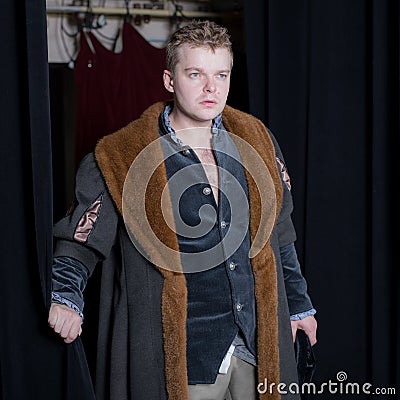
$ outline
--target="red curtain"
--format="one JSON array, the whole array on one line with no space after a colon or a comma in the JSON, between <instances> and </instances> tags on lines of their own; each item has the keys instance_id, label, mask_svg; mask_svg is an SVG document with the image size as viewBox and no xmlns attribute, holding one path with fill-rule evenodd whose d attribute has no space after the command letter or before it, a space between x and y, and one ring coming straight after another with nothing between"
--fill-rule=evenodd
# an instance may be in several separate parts
<instances>
[{"instance_id":1,"label":"red curtain","mask_svg":"<svg viewBox=\"0 0 400 400\"><path fill-rule=\"evenodd\" d=\"M85 154L93 150L96 143L100 138L119 129L138 117L148 106L157 101L170 99L172 95L163 87L162 73L165 68L165 48L155 48L144 39L129 22L124 22L122 30L122 38L123 48L120 53L115 53L105 48L92 32L85 33L81 31L80 42L80 51L76 63L75 72L78 94L76 149L75 159L77 165Z\"/></svg>"}]
</instances>

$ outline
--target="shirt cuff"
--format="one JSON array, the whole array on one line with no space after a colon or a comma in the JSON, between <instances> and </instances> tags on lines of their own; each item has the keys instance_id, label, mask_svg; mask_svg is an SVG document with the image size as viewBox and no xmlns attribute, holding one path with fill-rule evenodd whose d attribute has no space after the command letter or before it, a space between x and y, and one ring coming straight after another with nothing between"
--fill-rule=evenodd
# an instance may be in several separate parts
<instances>
[{"instance_id":1,"label":"shirt cuff","mask_svg":"<svg viewBox=\"0 0 400 400\"><path fill-rule=\"evenodd\" d=\"M301 320L307 317L312 316L316 314L316 310L313 308L307 311L296 314L290 316L290 320L292 321L296 321Z\"/></svg>"},{"instance_id":2,"label":"shirt cuff","mask_svg":"<svg viewBox=\"0 0 400 400\"><path fill-rule=\"evenodd\" d=\"M54 292L52 292L52 302L54 303L63 304L69 307L78 313L81 317L83 319L84 317L82 312L78 306L69 300L65 298Z\"/></svg>"}]
</instances>

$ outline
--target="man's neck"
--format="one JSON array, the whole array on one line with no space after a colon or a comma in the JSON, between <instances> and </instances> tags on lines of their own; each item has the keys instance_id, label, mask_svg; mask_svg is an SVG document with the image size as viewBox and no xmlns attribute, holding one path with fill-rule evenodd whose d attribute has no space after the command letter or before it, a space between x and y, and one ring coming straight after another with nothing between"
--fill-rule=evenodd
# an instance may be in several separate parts
<instances>
[{"instance_id":1,"label":"man's neck","mask_svg":"<svg viewBox=\"0 0 400 400\"><path fill-rule=\"evenodd\" d=\"M186 123L180 119L177 119L176 115L172 112L169 116L171 126L174 130L176 134L177 138L181 140L184 145L187 145L193 148L210 148L211 140L211 131L212 121L208 121L204 123L199 122L199 124L193 127L193 122L189 123Z\"/></svg>"},{"instance_id":2,"label":"man's neck","mask_svg":"<svg viewBox=\"0 0 400 400\"><path fill-rule=\"evenodd\" d=\"M197 128L192 128L177 130L175 130L177 138L181 140L184 145L187 145L193 148L207 148L207 149L211 148L211 142L212 136L211 131L211 127L195 127Z\"/></svg>"}]
</instances>

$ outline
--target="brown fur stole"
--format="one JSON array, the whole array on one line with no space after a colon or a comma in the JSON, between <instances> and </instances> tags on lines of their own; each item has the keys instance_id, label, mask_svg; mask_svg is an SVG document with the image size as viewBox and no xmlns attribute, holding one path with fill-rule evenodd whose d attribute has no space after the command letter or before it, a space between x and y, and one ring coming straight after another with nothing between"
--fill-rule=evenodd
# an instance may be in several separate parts
<instances>
[{"instance_id":1,"label":"brown fur stole","mask_svg":"<svg viewBox=\"0 0 400 400\"><path fill-rule=\"evenodd\" d=\"M279 383L279 366L277 296L277 275L274 255L268 239L280 209L282 194L281 180L276 166L274 147L264 125L257 118L227 106L223 110L223 123L228 132L233 133L239 137L234 139L245 167L249 190L250 208L250 235L254 249L252 261L252 266L255 279L255 290L257 313L257 350L259 383L265 381ZM186 357L186 324L187 292L185 276L180 271L179 249L176 234L169 228L164 219L174 220L172 215L163 215L160 208L162 191L167 185L167 177L164 164L160 164L147 184L146 195L146 214L154 233L166 246L176 251L176 267L174 271L158 267L156 260L160 258L159 248L153 242L148 230L136 231L137 238L150 260L155 260L155 266L165 278L162 295L162 318L164 342L166 386L169 400L188 400ZM144 112L141 117L113 134L107 136L100 140L95 150L96 159L112 197L122 215L124 183L132 163L142 150L159 137L158 118L166 104L160 102L153 105ZM241 139L248 143L256 150L268 169L270 175L261 183L253 178L257 163L253 157L248 157L248 148ZM260 395L260 399L276 400L280 398L279 393ZM141 177L135 175L135 187L141 186ZM160 145L155 159L163 153ZM267 215L264 213L267 204Z\"/></svg>"}]
</instances>

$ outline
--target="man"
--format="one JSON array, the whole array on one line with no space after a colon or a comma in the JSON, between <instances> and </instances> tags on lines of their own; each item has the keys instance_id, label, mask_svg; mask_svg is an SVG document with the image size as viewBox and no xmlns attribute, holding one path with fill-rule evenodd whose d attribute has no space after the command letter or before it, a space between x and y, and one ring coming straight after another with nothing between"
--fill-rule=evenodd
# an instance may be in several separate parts
<instances>
[{"instance_id":1,"label":"man","mask_svg":"<svg viewBox=\"0 0 400 400\"><path fill-rule=\"evenodd\" d=\"M293 343L297 329L304 329L313 345L316 341L316 321L294 248L295 234L291 220L292 204L289 180L281 152L274 138L259 120L226 105L233 62L231 43L226 29L214 23L194 21L173 34L167 46L167 68L163 76L165 88L173 95L173 101L167 104L157 103L144 112L141 118L100 141L95 150L82 161L76 180L76 206L68 216L57 223L54 228L55 248L53 274L53 302L49 316L49 325L69 344L81 333L84 288L97 263L102 263L96 387L97 398L116 400L128 399L221 400L229 396L234 400L266 398L279 399L281 395L274 387L281 383L297 382ZM256 388L266 383L272 387L264 393ZM287 399L299 396L282 394Z\"/></svg>"}]
</instances>

